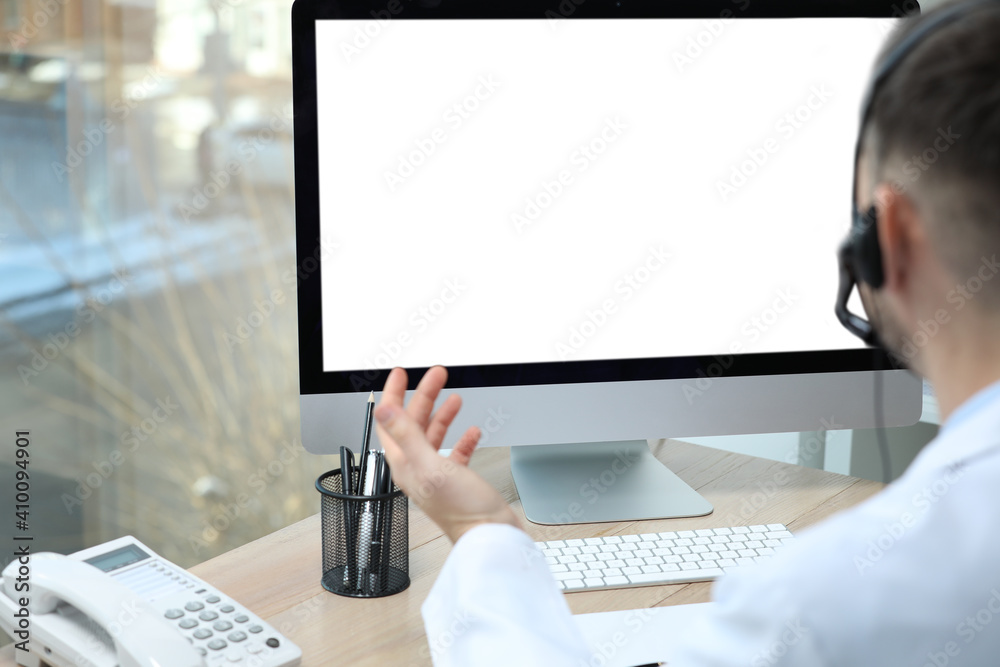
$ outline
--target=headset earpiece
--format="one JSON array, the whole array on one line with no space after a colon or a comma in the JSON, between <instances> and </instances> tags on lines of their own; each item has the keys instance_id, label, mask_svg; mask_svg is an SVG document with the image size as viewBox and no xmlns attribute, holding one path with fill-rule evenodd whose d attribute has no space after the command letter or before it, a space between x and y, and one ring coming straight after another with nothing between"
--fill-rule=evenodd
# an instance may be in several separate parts
<instances>
[{"instance_id":1,"label":"headset earpiece","mask_svg":"<svg viewBox=\"0 0 1000 667\"><path fill-rule=\"evenodd\" d=\"M874 289L880 288L884 282L884 275L881 249L879 244L876 208L872 205L864 215L857 215L854 223L853 246L852 253L855 271L859 280L867 284Z\"/></svg>"}]
</instances>

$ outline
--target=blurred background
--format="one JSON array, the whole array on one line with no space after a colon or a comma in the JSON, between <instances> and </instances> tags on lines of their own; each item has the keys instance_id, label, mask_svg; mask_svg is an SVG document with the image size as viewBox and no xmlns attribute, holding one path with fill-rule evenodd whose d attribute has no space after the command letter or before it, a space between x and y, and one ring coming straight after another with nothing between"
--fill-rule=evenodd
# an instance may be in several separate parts
<instances>
[{"instance_id":1,"label":"blurred background","mask_svg":"<svg viewBox=\"0 0 1000 667\"><path fill-rule=\"evenodd\" d=\"M0 0L0 487L0 541L9 546L13 531L14 432L30 431L30 527L35 549L68 553L127 534L136 536L168 559L189 567L317 512L314 478L337 463L304 452L299 439L292 164L290 0ZM867 459L849 455L852 441L871 439L871 433L830 433L698 439L701 443L877 479L883 475L874 447L865 447ZM892 463L894 477L936 430L932 415L901 441ZM4 547L0 567L12 558Z\"/></svg>"},{"instance_id":2,"label":"blurred background","mask_svg":"<svg viewBox=\"0 0 1000 667\"><path fill-rule=\"evenodd\" d=\"M299 441L292 164L290 0L0 0L0 421L1 539L8 545L13 525L14 432L30 430L31 533L35 550L70 552L130 533L182 566L193 565L318 511L312 480L331 463L303 451Z\"/></svg>"}]
</instances>

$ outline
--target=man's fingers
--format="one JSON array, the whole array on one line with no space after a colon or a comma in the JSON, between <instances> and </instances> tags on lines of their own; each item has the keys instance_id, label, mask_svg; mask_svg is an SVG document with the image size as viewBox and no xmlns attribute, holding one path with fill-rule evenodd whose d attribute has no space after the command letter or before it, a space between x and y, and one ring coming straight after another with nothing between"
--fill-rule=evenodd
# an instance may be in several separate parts
<instances>
[{"instance_id":1,"label":"man's fingers","mask_svg":"<svg viewBox=\"0 0 1000 667\"><path fill-rule=\"evenodd\" d=\"M460 438L453 448L449 458L455 463L463 466L467 466L478 443L481 433L480 429L476 426L471 426Z\"/></svg>"},{"instance_id":2,"label":"man's fingers","mask_svg":"<svg viewBox=\"0 0 1000 667\"><path fill-rule=\"evenodd\" d=\"M444 437L454 418L460 410L462 401L459 395L453 394L447 398L439 409L433 416L426 430L427 438L432 445L438 450L443 442Z\"/></svg>"},{"instance_id":3,"label":"man's fingers","mask_svg":"<svg viewBox=\"0 0 1000 667\"><path fill-rule=\"evenodd\" d=\"M441 389L445 385L447 378L447 372L442 366L436 366L429 369L421 379L411 397L406 411L422 428L426 428L436 400Z\"/></svg>"},{"instance_id":4,"label":"man's fingers","mask_svg":"<svg viewBox=\"0 0 1000 667\"><path fill-rule=\"evenodd\" d=\"M398 406L402 408L405 396L405 392L407 384L407 375L404 369L398 367L391 370L384 385L380 399L379 404L390 404Z\"/></svg>"},{"instance_id":5,"label":"man's fingers","mask_svg":"<svg viewBox=\"0 0 1000 667\"><path fill-rule=\"evenodd\" d=\"M421 450L433 451L428 443L421 426L399 406L387 403L381 403L375 408L376 430L383 448L391 448L395 444L410 462L425 453Z\"/></svg>"}]
</instances>

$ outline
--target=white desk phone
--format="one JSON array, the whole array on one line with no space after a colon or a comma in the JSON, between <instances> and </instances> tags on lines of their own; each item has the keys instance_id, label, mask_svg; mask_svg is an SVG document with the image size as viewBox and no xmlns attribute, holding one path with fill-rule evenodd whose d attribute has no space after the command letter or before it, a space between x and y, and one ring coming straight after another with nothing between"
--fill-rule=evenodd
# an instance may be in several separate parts
<instances>
[{"instance_id":1,"label":"white desk phone","mask_svg":"<svg viewBox=\"0 0 1000 667\"><path fill-rule=\"evenodd\" d=\"M16 559L4 569L0 585L0 627L19 642L16 625L21 598L28 598L29 652L15 650L18 663L27 667L180 667L231 665L235 667L289 667L300 664L301 650L259 617L190 573L163 558L129 535L67 556L49 553L32 554L29 561L28 591L17 580L21 563Z\"/></svg>"}]
</instances>

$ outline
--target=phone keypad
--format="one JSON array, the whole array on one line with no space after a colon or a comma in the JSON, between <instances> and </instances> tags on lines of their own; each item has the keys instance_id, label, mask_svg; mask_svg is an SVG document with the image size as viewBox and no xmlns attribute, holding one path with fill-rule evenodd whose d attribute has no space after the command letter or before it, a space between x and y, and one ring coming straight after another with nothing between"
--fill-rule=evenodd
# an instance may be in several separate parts
<instances>
[{"instance_id":1,"label":"phone keypad","mask_svg":"<svg viewBox=\"0 0 1000 667\"><path fill-rule=\"evenodd\" d=\"M206 589L202 588L197 591L186 592L183 599L171 598L164 613L165 618L175 622L177 626L209 661L208 665L223 664L238 664L251 656L258 656L263 652L281 645L277 637L263 635L264 627L261 622L233 603ZM258 661L260 657L254 657L254 662Z\"/></svg>"}]
</instances>

